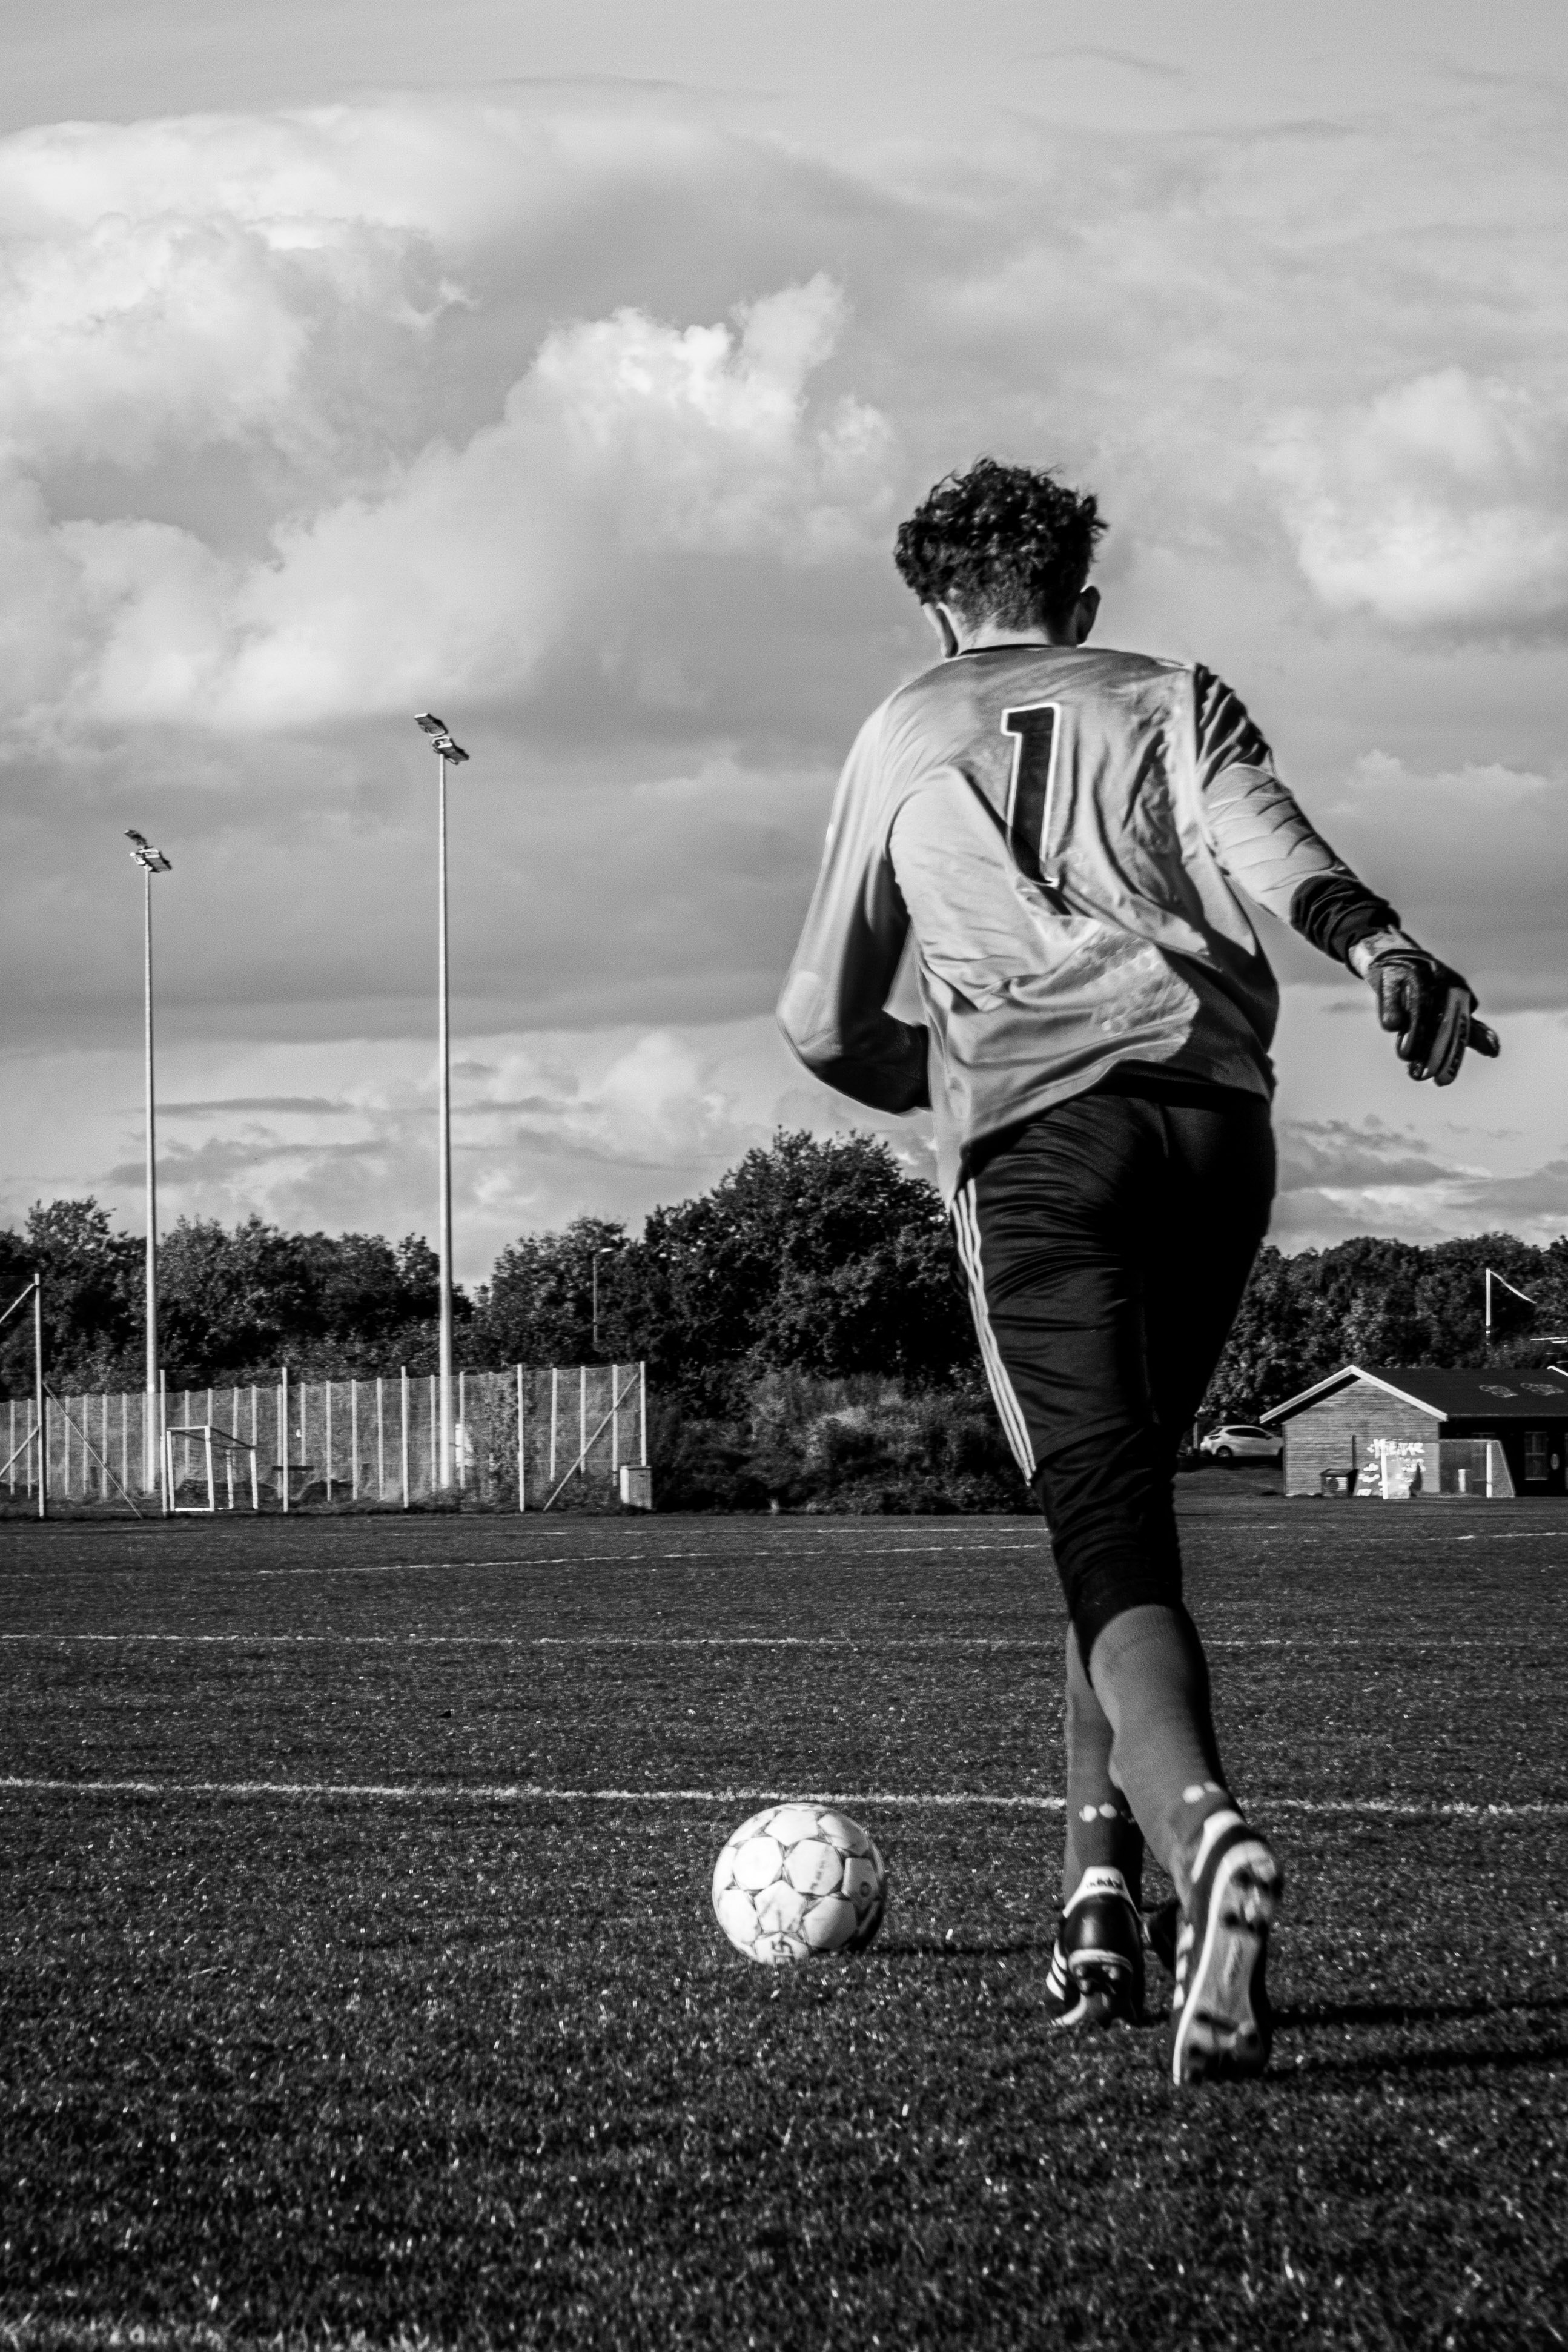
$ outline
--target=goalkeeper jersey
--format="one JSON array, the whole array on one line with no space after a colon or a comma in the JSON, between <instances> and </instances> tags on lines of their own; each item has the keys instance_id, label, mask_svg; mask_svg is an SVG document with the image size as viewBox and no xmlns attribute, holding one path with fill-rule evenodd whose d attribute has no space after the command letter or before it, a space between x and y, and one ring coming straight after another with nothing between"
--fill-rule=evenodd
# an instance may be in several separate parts
<instances>
[{"instance_id":1,"label":"goalkeeper jersey","mask_svg":"<svg viewBox=\"0 0 1568 2352\"><path fill-rule=\"evenodd\" d=\"M1356 899L1381 908L1313 829L1275 772L1269 747L1235 694L1204 668L1115 651L1027 643L976 649L942 663L892 695L861 730L837 788L821 874L779 1009L784 1034L807 1067L855 1100L892 1112L933 1108L941 1186L951 1200L976 1143L1099 1083L1127 1063L1186 1079L1269 1096L1279 989L1240 894L1288 919L1303 884L1336 876ZM885 1007L912 932L925 1026L898 1021Z\"/></svg>"}]
</instances>

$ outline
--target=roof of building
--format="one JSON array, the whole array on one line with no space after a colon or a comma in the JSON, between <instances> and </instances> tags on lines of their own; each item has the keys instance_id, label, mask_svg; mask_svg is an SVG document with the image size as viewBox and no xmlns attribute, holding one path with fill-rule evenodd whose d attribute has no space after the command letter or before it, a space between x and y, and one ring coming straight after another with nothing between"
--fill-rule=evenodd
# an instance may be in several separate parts
<instances>
[{"instance_id":1,"label":"roof of building","mask_svg":"<svg viewBox=\"0 0 1568 2352\"><path fill-rule=\"evenodd\" d=\"M1559 1368L1502 1368L1481 1370L1363 1366L1353 1363L1259 1416L1264 1423L1286 1420L1359 1381L1374 1383L1395 1397L1441 1420L1538 1420L1568 1416L1568 1373Z\"/></svg>"}]
</instances>

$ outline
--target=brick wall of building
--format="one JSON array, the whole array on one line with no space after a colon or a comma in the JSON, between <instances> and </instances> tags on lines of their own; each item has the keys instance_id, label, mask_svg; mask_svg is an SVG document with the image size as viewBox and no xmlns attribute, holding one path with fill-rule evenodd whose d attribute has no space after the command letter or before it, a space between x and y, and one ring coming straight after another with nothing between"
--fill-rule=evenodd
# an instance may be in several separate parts
<instances>
[{"instance_id":1,"label":"brick wall of building","mask_svg":"<svg viewBox=\"0 0 1568 2352\"><path fill-rule=\"evenodd\" d=\"M1314 1405L1305 1408L1283 1424L1285 1445L1284 1481L1287 1495L1319 1495L1323 1470L1346 1470L1354 1463L1363 1474L1377 1464L1377 1439L1423 1444L1422 1490L1429 1496L1439 1491L1438 1418L1396 1399L1369 1381L1359 1381Z\"/></svg>"}]
</instances>

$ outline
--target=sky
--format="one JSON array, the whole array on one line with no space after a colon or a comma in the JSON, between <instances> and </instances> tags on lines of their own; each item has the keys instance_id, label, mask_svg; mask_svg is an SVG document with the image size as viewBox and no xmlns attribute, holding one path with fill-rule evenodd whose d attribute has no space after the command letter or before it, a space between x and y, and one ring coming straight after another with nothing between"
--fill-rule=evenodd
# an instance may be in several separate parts
<instances>
[{"instance_id":1,"label":"sky","mask_svg":"<svg viewBox=\"0 0 1568 2352\"><path fill-rule=\"evenodd\" d=\"M1260 919L1286 987L1278 1047L1281 1245L1568 1226L1567 766L1562 718L1568 587L1568 278L1563 269L1568 17L1543 1L1260 9L1253 0L1104 0L1091 19L1051 0L860 0L860 5L442 0L55 0L11 32L0 110L0 1222L40 1198L90 1193L141 1230L141 893L123 833L137 825L174 862L155 890L162 1213L402 1234L434 1224L434 764L412 715L433 707L473 755L451 785L455 1255L472 1282L507 1240L590 1213L629 1220L703 1188L777 1128L879 1129L913 1167L931 1164L922 1122L865 1119L791 1063L770 1013L810 891L835 773L861 719L929 657L922 624L888 561L895 524L939 474L982 453L1058 467L1103 501L1103 639L1213 667L1246 698L1314 820L1424 940L1469 974L1504 1046L1445 1093L1407 1082L1357 982Z\"/></svg>"}]
</instances>

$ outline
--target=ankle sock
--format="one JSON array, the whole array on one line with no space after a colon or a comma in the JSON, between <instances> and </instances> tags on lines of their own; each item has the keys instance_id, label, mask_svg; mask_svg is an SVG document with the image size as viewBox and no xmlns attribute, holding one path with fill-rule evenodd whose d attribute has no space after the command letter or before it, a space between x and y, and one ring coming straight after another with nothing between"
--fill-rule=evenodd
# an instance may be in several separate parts
<instances>
[{"instance_id":1,"label":"ankle sock","mask_svg":"<svg viewBox=\"0 0 1568 2352\"><path fill-rule=\"evenodd\" d=\"M1113 1772L1156 1859L1170 1874L1184 1904L1190 1895L1191 1867L1206 1822L1213 1812L1236 1810L1227 1790L1212 1720L1207 1669L1197 1632L1183 1606L1143 1605L1123 1612L1096 1638L1089 1664L1092 1687L1113 1734L1107 1771Z\"/></svg>"},{"instance_id":2,"label":"ankle sock","mask_svg":"<svg viewBox=\"0 0 1568 2352\"><path fill-rule=\"evenodd\" d=\"M1112 1778L1113 1727L1094 1693L1083 1664L1076 1634L1070 1625L1066 1641L1065 1736L1066 1739L1066 1835L1061 1889L1063 1908L1078 1889L1087 1871L1100 1867L1118 1870L1135 1906L1141 1897L1144 1839L1124 1791Z\"/></svg>"}]
</instances>

